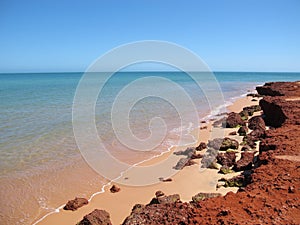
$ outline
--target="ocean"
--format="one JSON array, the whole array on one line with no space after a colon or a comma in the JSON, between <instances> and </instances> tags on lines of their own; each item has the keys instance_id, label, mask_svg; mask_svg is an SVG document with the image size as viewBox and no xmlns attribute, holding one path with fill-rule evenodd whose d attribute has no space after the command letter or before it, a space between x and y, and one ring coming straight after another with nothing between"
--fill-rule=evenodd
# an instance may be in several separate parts
<instances>
[{"instance_id":1,"label":"ocean","mask_svg":"<svg viewBox=\"0 0 300 225\"><path fill-rule=\"evenodd\" d=\"M1 199L0 224L32 224L43 216L56 210L68 200L77 196L89 198L96 192L101 192L103 187L108 181L103 174L99 175L86 163L76 142L72 123L73 103L83 73L22 73L18 74L0 74L0 195ZM272 81L291 81L300 80L300 73L225 72L215 72L216 82L215 86L206 80L204 76L199 79L208 92L204 92L185 72L120 72L115 74L105 83L94 105L95 123L98 134L108 152L114 157L128 165L132 165L148 159L168 150L172 145L183 145L196 141L186 134L192 129L198 127L201 120L207 120L214 115L219 113L236 99L254 91L255 86ZM124 144L115 132L116 130L122 137L127 136L129 126L133 136L140 140L146 140L150 135L157 144L152 150L135 151L130 148L136 144L134 139L128 138L128 145ZM166 128L163 139L156 138L151 131L160 130L160 123L153 123L153 118L159 118L163 120ZM194 102L195 110L188 104L183 104L180 96L183 91ZM118 95L122 90L130 88L129 83L139 81L129 94ZM119 112L128 106L131 111L127 119ZM183 123L181 118L191 118L196 110L198 121L185 119ZM111 120L113 107L116 113L115 125ZM162 96L170 96L176 103L168 102ZM166 80L170 80L179 86L170 86ZM117 97L121 97L119 107L115 104ZM136 102L132 101L133 97L140 96ZM86 141L87 146L91 143L88 137ZM154 95L146 90L155 90ZM94 74L95 79L102 74ZM148 78L158 81L152 83ZM214 88L219 87L219 91ZM219 99L220 94L223 99Z\"/></svg>"}]
</instances>

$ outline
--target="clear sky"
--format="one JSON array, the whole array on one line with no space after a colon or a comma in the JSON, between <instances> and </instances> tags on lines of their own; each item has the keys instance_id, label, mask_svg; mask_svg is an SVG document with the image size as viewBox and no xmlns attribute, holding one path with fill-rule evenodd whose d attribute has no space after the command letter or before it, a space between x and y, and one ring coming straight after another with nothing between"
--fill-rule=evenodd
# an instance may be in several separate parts
<instances>
[{"instance_id":1,"label":"clear sky","mask_svg":"<svg viewBox=\"0 0 300 225\"><path fill-rule=\"evenodd\" d=\"M215 71L300 71L300 0L201 0L190 1L164 0L96 0L74 0L70 1L58 0L0 0L0 72L83 71L98 57L116 46L130 42L144 40L161 40L173 42L188 48L197 54Z\"/></svg>"}]
</instances>

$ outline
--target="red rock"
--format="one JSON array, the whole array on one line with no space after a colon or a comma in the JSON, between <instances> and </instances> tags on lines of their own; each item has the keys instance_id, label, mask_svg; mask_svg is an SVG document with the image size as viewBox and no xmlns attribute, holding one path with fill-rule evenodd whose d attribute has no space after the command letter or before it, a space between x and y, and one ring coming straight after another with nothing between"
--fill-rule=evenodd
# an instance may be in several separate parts
<instances>
[{"instance_id":1,"label":"red rock","mask_svg":"<svg viewBox=\"0 0 300 225\"><path fill-rule=\"evenodd\" d=\"M208 141L208 145L207 146L214 149L219 150L237 149L238 149L239 145L238 141L234 140L236 139L230 139L232 138L225 137L224 139L222 138L217 138Z\"/></svg>"},{"instance_id":2,"label":"red rock","mask_svg":"<svg viewBox=\"0 0 300 225\"><path fill-rule=\"evenodd\" d=\"M237 161L233 169L236 171L241 171L248 170L252 168L253 160L254 160L254 156L255 152L252 152L246 151L241 153L241 159Z\"/></svg>"},{"instance_id":3,"label":"red rock","mask_svg":"<svg viewBox=\"0 0 300 225\"><path fill-rule=\"evenodd\" d=\"M250 118L248 122L248 127L253 130L264 130L266 129L264 120L263 120L261 116L255 116L251 118Z\"/></svg>"},{"instance_id":4,"label":"red rock","mask_svg":"<svg viewBox=\"0 0 300 225\"><path fill-rule=\"evenodd\" d=\"M119 192L121 190L117 185L113 185L110 189L110 192L113 193Z\"/></svg>"},{"instance_id":5,"label":"red rock","mask_svg":"<svg viewBox=\"0 0 300 225\"><path fill-rule=\"evenodd\" d=\"M236 161L236 156L235 152L227 152L225 153L218 153L217 158L217 162L223 166L225 166L230 167L234 165Z\"/></svg>"},{"instance_id":6,"label":"red rock","mask_svg":"<svg viewBox=\"0 0 300 225\"><path fill-rule=\"evenodd\" d=\"M241 126L245 125L245 123L242 119L240 115L240 114L232 112L230 112L226 120L226 124L225 127L228 128L234 128L240 125Z\"/></svg>"},{"instance_id":7,"label":"red rock","mask_svg":"<svg viewBox=\"0 0 300 225\"><path fill-rule=\"evenodd\" d=\"M166 179L162 179L162 182L172 182L172 178L168 178Z\"/></svg>"},{"instance_id":8,"label":"red rock","mask_svg":"<svg viewBox=\"0 0 300 225\"><path fill-rule=\"evenodd\" d=\"M69 200L66 205L65 205L63 209L66 210L70 210L74 211L83 206L88 204L88 200L84 198L77 198L77 197L73 200Z\"/></svg>"},{"instance_id":9,"label":"red rock","mask_svg":"<svg viewBox=\"0 0 300 225\"><path fill-rule=\"evenodd\" d=\"M84 216L84 218L76 225L112 225L111 220L110 222L110 217L109 213L104 210L95 209L94 211Z\"/></svg>"},{"instance_id":10,"label":"red rock","mask_svg":"<svg viewBox=\"0 0 300 225\"><path fill-rule=\"evenodd\" d=\"M207 148L207 147L206 143L202 142L196 147L197 152L198 151L200 151L206 148Z\"/></svg>"},{"instance_id":11,"label":"red rock","mask_svg":"<svg viewBox=\"0 0 300 225\"><path fill-rule=\"evenodd\" d=\"M249 129L245 126L243 126L239 128L238 132L240 136L245 136L247 134L248 130Z\"/></svg>"},{"instance_id":12,"label":"red rock","mask_svg":"<svg viewBox=\"0 0 300 225\"><path fill-rule=\"evenodd\" d=\"M208 128L208 126L204 126L199 128L201 129L199 130L203 130Z\"/></svg>"},{"instance_id":13,"label":"red rock","mask_svg":"<svg viewBox=\"0 0 300 225\"><path fill-rule=\"evenodd\" d=\"M300 96L300 83L298 82L268 82L270 83L266 83L264 86L260 86L256 87L257 92L261 95L274 96Z\"/></svg>"},{"instance_id":14,"label":"red rock","mask_svg":"<svg viewBox=\"0 0 300 225\"><path fill-rule=\"evenodd\" d=\"M156 191L155 195L157 197L155 198L161 197L165 195L162 191Z\"/></svg>"}]
</instances>

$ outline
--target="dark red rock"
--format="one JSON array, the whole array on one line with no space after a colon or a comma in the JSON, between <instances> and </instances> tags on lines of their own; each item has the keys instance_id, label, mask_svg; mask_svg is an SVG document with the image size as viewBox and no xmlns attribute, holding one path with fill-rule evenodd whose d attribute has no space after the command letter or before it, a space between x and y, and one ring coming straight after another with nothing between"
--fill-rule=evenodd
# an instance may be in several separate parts
<instances>
[{"instance_id":1,"label":"dark red rock","mask_svg":"<svg viewBox=\"0 0 300 225\"><path fill-rule=\"evenodd\" d=\"M113 185L110 189L111 194L112 193L116 193L120 191L121 190L120 187L116 186L118 185Z\"/></svg>"},{"instance_id":2,"label":"dark red rock","mask_svg":"<svg viewBox=\"0 0 300 225\"><path fill-rule=\"evenodd\" d=\"M234 167L232 168L236 171L240 171L249 170L252 168L254 157L255 152L250 152L246 151L241 153L241 159L237 161Z\"/></svg>"},{"instance_id":3,"label":"dark red rock","mask_svg":"<svg viewBox=\"0 0 300 225\"><path fill-rule=\"evenodd\" d=\"M245 123L241 117L240 114L232 112L230 112L226 120L226 124L225 127L228 128L234 128L238 126L242 126L246 124Z\"/></svg>"},{"instance_id":4,"label":"dark red rock","mask_svg":"<svg viewBox=\"0 0 300 225\"><path fill-rule=\"evenodd\" d=\"M248 130L249 129L245 126L243 126L239 128L238 133L240 136L245 136L247 134Z\"/></svg>"},{"instance_id":5,"label":"dark red rock","mask_svg":"<svg viewBox=\"0 0 300 225\"><path fill-rule=\"evenodd\" d=\"M66 210L70 210L74 211L83 206L88 204L88 200L84 198L77 198L77 197L73 200L69 200L66 205L65 205L63 209Z\"/></svg>"},{"instance_id":6,"label":"dark red rock","mask_svg":"<svg viewBox=\"0 0 300 225\"><path fill-rule=\"evenodd\" d=\"M300 96L300 86L299 82L268 82L270 83L266 83L264 86L260 86L256 87L257 92L261 95L272 96Z\"/></svg>"},{"instance_id":7,"label":"dark red rock","mask_svg":"<svg viewBox=\"0 0 300 225\"><path fill-rule=\"evenodd\" d=\"M234 165L236 161L236 156L235 152L227 152L225 153L219 153L217 156L217 162L223 166L225 166L230 167Z\"/></svg>"},{"instance_id":8,"label":"dark red rock","mask_svg":"<svg viewBox=\"0 0 300 225\"><path fill-rule=\"evenodd\" d=\"M209 140L207 146L214 149L220 150L237 149L238 149L239 145L238 141L234 140L236 139L230 139L232 138L225 137L224 139L220 138L216 138L212 140Z\"/></svg>"},{"instance_id":9,"label":"dark red rock","mask_svg":"<svg viewBox=\"0 0 300 225\"><path fill-rule=\"evenodd\" d=\"M242 151L250 151L251 149L251 147L247 145L246 145L242 147L241 150Z\"/></svg>"},{"instance_id":10,"label":"dark red rock","mask_svg":"<svg viewBox=\"0 0 300 225\"><path fill-rule=\"evenodd\" d=\"M109 213L104 210L95 209L94 211L89 214L88 214L76 225L112 225L111 220L110 222L110 217Z\"/></svg>"},{"instance_id":11,"label":"dark red rock","mask_svg":"<svg viewBox=\"0 0 300 225\"><path fill-rule=\"evenodd\" d=\"M252 116L254 112L258 112L261 111L261 107L258 105L251 105L253 106L248 106L243 108L243 112L248 114L248 116Z\"/></svg>"},{"instance_id":12,"label":"dark red rock","mask_svg":"<svg viewBox=\"0 0 300 225\"><path fill-rule=\"evenodd\" d=\"M165 178L167 179L162 179L162 182L172 182L172 178Z\"/></svg>"},{"instance_id":13,"label":"dark red rock","mask_svg":"<svg viewBox=\"0 0 300 225\"><path fill-rule=\"evenodd\" d=\"M279 127L284 123L287 118L287 116L283 111L281 106L280 108L281 100L279 99L275 99L268 97L266 97L259 102L261 103L259 103L262 108L264 112L265 117L264 119L267 125L274 127Z\"/></svg>"},{"instance_id":14,"label":"dark red rock","mask_svg":"<svg viewBox=\"0 0 300 225\"><path fill-rule=\"evenodd\" d=\"M202 142L196 147L197 152L198 151L200 151L207 148L207 147L206 143Z\"/></svg>"},{"instance_id":15,"label":"dark red rock","mask_svg":"<svg viewBox=\"0 0 300 225\"><path fill-rule=\"evenodd\" d=\"M247 145L254 149L255 147L256 149L256 143L255 143L257 140L258 139L254 137L249 134L247 134L243 139L244 145Z\"/></svg>"},{"instance_id":16,"label":"dark red rock","mask_svg":"<svg viewBox=\"0 0 300 225\"><path fill-rule=\"evenodd\" d=\"M203 130L208 128L208 126L204 126L199 128L201 129L199 130Z\"/></svg>"},{"instance_id":17,"label":"dark red rock","mask_svg":"<svg viewBox=\"0 0 300 225\"><path fill-rule=\"evenodd\" d=\"M260 130L264 130L266 129L264 120L263 120L261 116L253 116L255 117L250 118L248 122L248 125L249 129L256 130L256 129Z\"/></svg>"}]
</instances>

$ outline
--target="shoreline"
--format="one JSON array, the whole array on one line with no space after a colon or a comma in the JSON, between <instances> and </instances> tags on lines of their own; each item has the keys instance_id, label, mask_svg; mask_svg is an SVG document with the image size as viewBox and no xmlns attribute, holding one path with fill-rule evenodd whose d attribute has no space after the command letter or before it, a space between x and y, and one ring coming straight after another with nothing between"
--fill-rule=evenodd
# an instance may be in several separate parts
<instances>
[{"instance_id":1,"label":"shoreline","mask_svg":"<svg viewBox=\"0 0 300 225\"><path fill-rule=\"evenodd\" d=\"M101 191L92 194L89 200L89 204L73 212L62 210L64 205L61 206L54 211L49 213L32 224L45 224L47 225L60 223L67 224L75 224L81 220L83 216L91 212L96 208L105 210L110 213L112 222L114 224L119 224L123 222L125 218L129 215L133 206L137 203L147 204L154 195L157 190L161 190L168 195L178 193L183 201L191 201L191 197L201 191L206 192L211 192L220 193L223 195L230 191L236 192L238 188L220 188L217 192L215 189L217 181L221 176L217 174L218 170L207 170L202 174L199 173L199 165L195 165L186 167L179 171L173 176L171 182L162 182L152 185L144 187L133 187L117 184L121 189L121 191L117 193L110 193L109 187L116 182L111 181L103 186ZM164 152L157 156L139 163L137 165L147 166L160 162L166 157L171 156L178 161L179 157L172 154L175 151L184 150L188 147L198 146L201 141L206 142L211 138L212 126L213 121L208 120L208 123L204 123L207 129L200 130L200 137L196 137L196 142L182 146L170 146L168 151ZM244 95L236 98L232 105L228 105L226 108L230 111L239 112L243 107L256 104L258 102L251 102L252 97L247 97ZM191 183L194 179L196 175L198 179L207 180L203 182L194 182L187 191L186 184ZM210 118L214 116L210 114L204 118ZM190 133L192 133L202 125L200 123L198 127ZM124 177L123 173L120 177ZM199 163L200 159L196 161ZM232 176L237 174L231 174ZM212 179L207 179L208 177Z\"/></svg>"}]
</instances>

